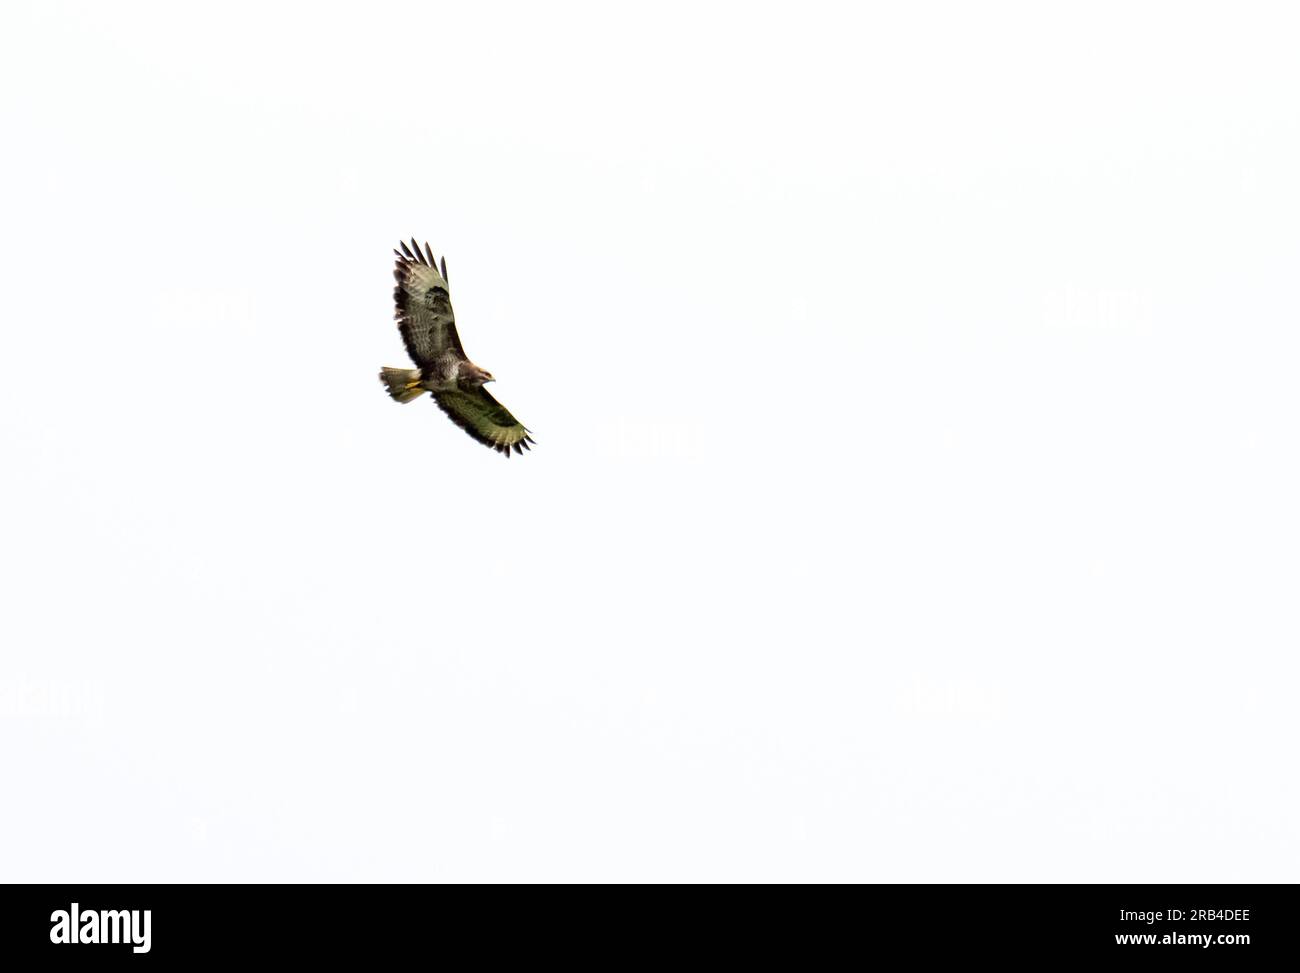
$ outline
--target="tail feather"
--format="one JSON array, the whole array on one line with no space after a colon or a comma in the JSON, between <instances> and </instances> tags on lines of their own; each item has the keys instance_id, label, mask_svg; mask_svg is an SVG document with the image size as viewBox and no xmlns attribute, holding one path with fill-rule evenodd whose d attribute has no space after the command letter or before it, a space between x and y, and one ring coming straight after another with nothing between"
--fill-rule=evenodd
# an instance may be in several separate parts
<instances>
[{"instance_id":1,"label":"tail feather","mask_svg":"<svg viewBox=\"0 0 1300 973\"><path fill-rule=\"evenodd\" d=\"M384 384L389 395L395 400L402 403L410 402L421 395L425 390L419 386L420 376L420 370L387 367L383 367L379 374L380 381Z\"/></svg>"}]
</instances>

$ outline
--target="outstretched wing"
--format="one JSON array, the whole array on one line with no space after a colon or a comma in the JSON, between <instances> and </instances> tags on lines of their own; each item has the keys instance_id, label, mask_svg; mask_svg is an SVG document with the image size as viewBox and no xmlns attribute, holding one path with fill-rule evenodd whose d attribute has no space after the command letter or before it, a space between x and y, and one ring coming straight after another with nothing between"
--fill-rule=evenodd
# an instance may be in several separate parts
<instances>
[{"instance_id":1,"label":"outstretched wing","mask_svg":"<svg viewBox=\"0 0 1300 973\"><path fill-rule=\"evenodd\" d=\"M414 363L422 368L429 366L449 351L462 360L466 357L456 329L446 276L445 256L440 271L426 242L423 254L413 238L410 247L401 242L401 252L395 250L397 262L394 274L397 284L394 293L399 328L408 353Z\"/></svg>"},{"instance_id":2,"label":"outstretched wing","mask_svg":"<svg viewBox=\"0 0 1300 973\"><path fill-rule=\"evenodd\" d=\"M528 430L483 387L479 387L472 392L456 391L436 392L433 396L439 407L459 426L473 438L509 457L512 449L520 454L534 442L528 435Z\"/></svg>"}]
</instances>

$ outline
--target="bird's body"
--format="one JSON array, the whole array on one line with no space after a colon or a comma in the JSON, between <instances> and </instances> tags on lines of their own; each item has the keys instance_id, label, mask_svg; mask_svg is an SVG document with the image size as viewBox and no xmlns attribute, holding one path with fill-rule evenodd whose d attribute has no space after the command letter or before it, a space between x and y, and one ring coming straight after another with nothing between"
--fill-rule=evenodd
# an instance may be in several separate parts
<instances>
[{"instance_id":1,"label":"bird's body","mask_svg":"<svg viewBox=\"0 0 1300 973\"><path fill-rule=\"evenodd\" d=\"M460 388L459 382L461 371L462 361L450 353L440 357L423 368L414 370L419 377L419 387L432 393L454 391Z\"/></svg>"},{"instance_id":2,"label":"bird's body","mask_svg":"<svg viewBox=\"0 0 1300 973\"><path fill-rule=\"evenodd\" d=\"M449 297L445 257L439 269L426 242L423 253L413 238L410 248L402 242L394 273L397 283L394 293L397 320L408 353L417 369L383 367L379 376L393 400L407 403L429 391L443 412L472 437L507 456L531 447L528 432L483 386L494 379L490 373L468 359L460 342Z\"/></svg>"},{"instance_id":3,"label":"bird's body","mask_svg":"<svg viewBox=\"0 0 1300 973\"><path fill-rule=\"evenodd\" d=\"M458 383L462 362L453 356L447 355L421 371L422 387L431 392L452 391L459 387Z\"/></svg>"}]
</instances>

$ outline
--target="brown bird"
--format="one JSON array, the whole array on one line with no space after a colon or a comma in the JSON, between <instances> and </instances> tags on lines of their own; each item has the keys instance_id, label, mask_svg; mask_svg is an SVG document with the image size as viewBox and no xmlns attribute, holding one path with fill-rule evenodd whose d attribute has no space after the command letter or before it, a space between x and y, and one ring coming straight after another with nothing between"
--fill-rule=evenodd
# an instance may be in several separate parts
<instances>
[{"instance_id":1,"label":"brown bird","mask_svg":"<svg viewBox=\"0 0 1300 973\"><path fill-rule=\"evenodd\" d=\"M397 283L394 293L397 323L408 353L417 369L382 367L379 378L393 399L406 404L428 391L446 415L476 440L510 457L512 451L521 453L533 443L528 430L483 387L494 379L491 373L467 359L459 338L450 301L445 256L439 268L426 241L422 251L413 237L410 246L401 242L394 273Z\"/></svg>"}]
</instances>

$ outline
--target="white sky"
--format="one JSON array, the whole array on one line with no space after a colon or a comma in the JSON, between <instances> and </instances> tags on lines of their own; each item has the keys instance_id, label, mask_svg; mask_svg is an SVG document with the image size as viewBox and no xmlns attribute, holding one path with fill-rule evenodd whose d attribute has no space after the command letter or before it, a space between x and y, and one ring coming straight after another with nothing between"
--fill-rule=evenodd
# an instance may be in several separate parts
<instances>
[{"instance_id":1,"label":"white sky","mask_svg":"<svg viewBox=\"0 0 1300 973\"><path fill-rule=\"evenodd\" d=\"M0 878L22 881L418 880L1295 881L1297 874L1298 402L1300 69L1289 8L1234 4L512 5L9 4L0 23L0 322L0 445L4 458L0 561ZM446 255L463 343L540 445L507 463L454 428L427 399L402 407L383 396L376 369L406 363L392 317L391 246L414 234Z\"/></svg>"}]
</instances>

